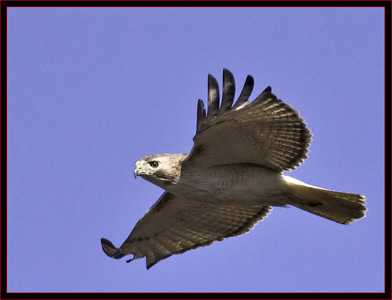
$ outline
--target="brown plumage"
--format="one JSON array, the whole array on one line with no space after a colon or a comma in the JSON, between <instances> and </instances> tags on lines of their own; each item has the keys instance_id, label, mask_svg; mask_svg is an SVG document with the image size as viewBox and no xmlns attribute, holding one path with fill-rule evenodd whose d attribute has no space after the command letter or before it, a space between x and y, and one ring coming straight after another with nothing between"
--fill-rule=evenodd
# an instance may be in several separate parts
<instances>
[{"instance_id":1,"label":"brown plumage","mask_svg":"<svg viewBox=\"0 0 392 300\"><path fill-rule=\"evenodd\" d=\"M166 190L160 198L137 223L129 236L118 249L107 239L101 239L102 249L107 255L117 259L129 254L133 254L133 259L146 257L147 269L159 261L173 254L177 254L227 238L246 233L259 221L268 215L272 206L280 206L291 205L330 220L343 224L348 224L365 215L365 197L361 195L330 191L306 184L288 176L282 175L282 171L296 168L305 159L311 139L311 134L304 121L294 109L277 98L268 86L252 103L248 101L254 82L252 77L248 76L238 99L234 104L235 86L233 75L224 68L223 75L223 91L221 104L219 100L219 87L216 79L209 74L208 81L208 108L206 112L202 99L198 101L196 134L194 138L194 145L189 155L185 154L162 154L143 157L135 163L135 177L140 176Z\"/></svg>"}]
</instances>

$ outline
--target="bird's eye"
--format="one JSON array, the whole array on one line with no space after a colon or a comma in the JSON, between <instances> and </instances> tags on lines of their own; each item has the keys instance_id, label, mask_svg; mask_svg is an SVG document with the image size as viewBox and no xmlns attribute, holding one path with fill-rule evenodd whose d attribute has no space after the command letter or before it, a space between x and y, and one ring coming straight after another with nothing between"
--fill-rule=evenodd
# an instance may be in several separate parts
<instances>
[{"instance_id":1,"label":"bird's eye","mask_svg":"<svg viewBox=\"0 0 392 300\"><path fill-rule=\"evenodd\" d=\"M156 168L160 165L159 164L157 161L151 161L149 162L148 162L151 167Z\"/></svg>"}]
</instances>

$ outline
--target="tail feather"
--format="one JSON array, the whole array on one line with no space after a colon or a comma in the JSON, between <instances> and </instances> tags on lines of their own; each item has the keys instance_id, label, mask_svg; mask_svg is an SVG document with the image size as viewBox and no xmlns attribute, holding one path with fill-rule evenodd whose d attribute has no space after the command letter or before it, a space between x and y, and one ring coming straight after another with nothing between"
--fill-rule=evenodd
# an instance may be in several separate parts
<instances>
[{"instance_id":1,"label":"tail feather","mask_svg":"<svg viewBox=\"0 0 392 300\"><path fill-rule=\"evenodd\" d=\"M333 221L343 224L349 224L358 219L364 217L367 210L365 206L365 198L363 195L339 192L324 189L309 185L287 176L283 176L292 191L289 204L306 211Z\"/></svg>"}]
</instances>

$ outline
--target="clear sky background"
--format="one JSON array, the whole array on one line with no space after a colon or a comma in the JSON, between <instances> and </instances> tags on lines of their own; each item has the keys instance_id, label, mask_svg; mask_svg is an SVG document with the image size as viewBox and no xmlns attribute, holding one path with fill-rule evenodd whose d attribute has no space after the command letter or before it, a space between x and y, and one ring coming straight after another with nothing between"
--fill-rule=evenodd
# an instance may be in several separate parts
<instances>
[{"instance_id":1,"label":"clear sky background","mask_svg":"<svg viewBox=\"0 0 392 300\"><path fill-rule=\"evenodd\" d=\"M384 290L384 12L382 8L8 8L8 292L214 292L221 291L244 292L380 292ZM296 170L286 174L313 185L366 195L369 210L366 217L346 227L294 208L277 208L249 233L165 259L147 271L144 258L128 263L107 257L101 249L100 237L109 238L117 247L125 240L135 224L162 193L161 189L142 179L133 179L134 162L143 156L160 153L186 153L190 151L195 130L197 99L207 100L207 74L213 74L221 85L223 68L231 69L236 80L238 96L247 75L251 74L255 80L253 99L269 84L276 95L299 111L313 133L308 159Z\"/></svg>"}]
</instances>

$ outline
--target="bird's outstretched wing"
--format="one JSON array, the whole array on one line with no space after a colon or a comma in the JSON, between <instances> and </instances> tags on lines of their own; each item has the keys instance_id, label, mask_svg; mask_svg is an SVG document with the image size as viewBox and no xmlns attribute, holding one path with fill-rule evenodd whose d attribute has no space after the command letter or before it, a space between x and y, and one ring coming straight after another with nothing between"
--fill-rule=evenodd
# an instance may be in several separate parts
<instances>
[{"instance_id":1,"label":"bird's outstretched wing","mask_svg":"<svg viewBox=\"0 0 392 300\"><path fill-rule=\"evenodd\" d=\"M219 89L217 81L213 76L209 75L208 80L208 108L207 113L202 100L198 100L197 121L197 130L194 139L194 146L188 158L183 164L194 163L203 166L209 166L225 164L250 163L280 171L294 169L305 159L311 139L311 134L304 121L292 107L284 103L273 94L269 86L252 102L247 101L252 91L254 82L252 77L248 76L238 100L234 104L235 85L233 76L228 70L223 69L223 92L221 105L219 99Z\"/></svg>"},{"instance_id":2,"label":"bird's outstretched wing","mask_svg":"<svg viewBox=\"0 0 392 300\"><path fill-rule=\"evenodd\" d=\"M105 239L101 239L103 251L109 256L115 258L120 258L126 255L131 254L135 255L131 260L138 258L146 257L147 268L149 268L159 261L173 254L178 254L197 247L210 245L213 241L220 241L224 238L240 235L250 230L259 221L268 215L271 208L267 206L255 205L245 206L225 205L221 203L190 201L188 199L180 198L166 191L160 198L147 212L138 222L129 236L121 246L117 248L109 241Z\"/></svg>"}]
</instances>

